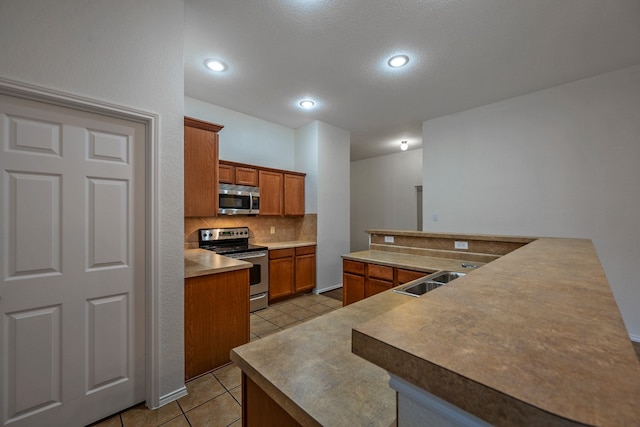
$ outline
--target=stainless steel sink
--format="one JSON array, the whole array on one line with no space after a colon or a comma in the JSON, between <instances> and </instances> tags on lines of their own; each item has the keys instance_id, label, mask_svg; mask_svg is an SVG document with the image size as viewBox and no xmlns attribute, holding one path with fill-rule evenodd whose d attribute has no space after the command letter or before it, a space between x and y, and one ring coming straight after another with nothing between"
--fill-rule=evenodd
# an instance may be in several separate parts
<instances>
[{"instance_id":1,"label":"stainless steel sink","mask_svg":"<svg viewBox=\"0 0 640 427\"><path fill-rule=\"evenodd\" d=\"M461 277L465 275L465 273L454 272L450 272L446 271L444 272L436 273L436 277L431 277L430 280L444 284Z\"/></svg>"},{"instance_id":2,"label":"stainless steel sink","mask_svg":"<svg viewBox=\"0 0 640 427\"><path fill-rule=\"evenodd\" d=\"M465 275L464 273L445 271L440 271L404 285L397 288L393 289L394 292L414 297L418 297L445 284Z\"/></svg>"}]
</instances>

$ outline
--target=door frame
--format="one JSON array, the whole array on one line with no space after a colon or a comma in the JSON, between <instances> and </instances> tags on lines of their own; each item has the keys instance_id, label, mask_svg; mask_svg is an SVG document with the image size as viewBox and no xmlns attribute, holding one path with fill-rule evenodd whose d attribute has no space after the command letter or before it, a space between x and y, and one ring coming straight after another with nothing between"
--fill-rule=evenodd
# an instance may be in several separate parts
<instances>
[{"instance_id":1,"label":"door frame","mask_svg":"<svg viewBox=\"0 0 640 427\"><path fill-rule=\"evenodd\" d=\"M159 115L149 112L63 92L0 77L0 94L69 108L139 123L145 125L145 159L146 163L145 180L146 205L145 220L145 252L146 256L145 269L146 274L145 293L145 398L147 407L155 409L174 399L175 395L167 400L159 395L159 358L160 354L159 323L159 254L158 248L159 224L158 217L159 209L158 186L159 159L158 138Z\"/></svg>"}]
</instances>

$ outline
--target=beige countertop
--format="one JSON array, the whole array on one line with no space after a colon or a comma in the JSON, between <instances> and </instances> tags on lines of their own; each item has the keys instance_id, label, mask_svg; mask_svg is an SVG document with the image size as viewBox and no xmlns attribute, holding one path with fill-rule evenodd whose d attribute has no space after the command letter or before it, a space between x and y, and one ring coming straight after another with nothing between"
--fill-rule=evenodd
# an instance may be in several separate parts
<instances>
[{"instance_id":1,"label":"beige countertop","mask_svg":"<svg viewBox=\"0 0 640 427\"><path fill-rule=\"evenodd\" d=\"M435 271L442 270L457 271L467 273L474 270L471 268L463 268L461 264L466 261L458 259L450 259L393 252L365 250L342 255L343 259L400 267L420 271ZM469 263L481 267L484 263L467 261Z\"/></svg>"},{"instance_id":2,"label":"beige countertop","mask_svg":"<svg viewBox=\"0 0 640 427\"><path fill-rule=\"evenodd\" d=\"M301 241L296 240L296 241L271 242L266 243L264 242L255 242L254 244L268 247L269 250L282 249L316 245L316 241Z\"/></svg>"},{"instance_id":3,"label":"beige countertop","mask_svg":"<svg viewBox=\"0 0 640 427\"><path fill-rule=\"evenodd\" d=\"M184 277L187 278L219 273L241 269L249 268L253 265L248 262L234 259L220 255L208 250L202 249L185 249L184 254L184 260L185 266Z\"/></svg>"},{"instance_id":4,"label":"beige countertop","mask_svg":"<svg viewBox=\"0 0 640 427\"><path fill-rule=\"evenodd\" d=\"M413 298L390 292L386 292L334 311L296 326L260 339L232 350L230 359L246 374L303 425L342 426L389 426L396 420L396 407L395 392L388 387L389 376L386 371L353 354L351 350L351 340L352 328L403 304L410 302Z\"/></svg>"},{"instance_id":5,"label":"beige countertop","mask_svg":"<svg viewBox=\"0 0 640 427\"><path fill-rule=\"evenodd\" d=\"M445 286L357 326L353 332L353 352L392 373L495 425L640 425L640 367L617 306L591 241L578 239L539 239Z\"/></svg>"}]
</instances>

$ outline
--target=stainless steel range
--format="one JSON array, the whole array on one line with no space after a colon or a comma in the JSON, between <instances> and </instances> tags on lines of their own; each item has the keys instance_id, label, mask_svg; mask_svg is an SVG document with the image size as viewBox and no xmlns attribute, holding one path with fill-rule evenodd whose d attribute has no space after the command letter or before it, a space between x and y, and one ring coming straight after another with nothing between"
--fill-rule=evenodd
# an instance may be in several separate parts
<instances>
[{"instance_id":1,"label":"stainless steel range","mask_svg":"<svg viewBox=\"0 0 640 427\"><path fill-rule=\"evenodd\" d=\"M249 244L249 231L248 227L238 227L234 228L223 228L199 229L199 248L210 250L218 254L232 258L238 259L252 263L253 265L250 269L250 312L262 309L268 307L269 268L268 270L268 247Z\"/></svg>"}]
</instances>

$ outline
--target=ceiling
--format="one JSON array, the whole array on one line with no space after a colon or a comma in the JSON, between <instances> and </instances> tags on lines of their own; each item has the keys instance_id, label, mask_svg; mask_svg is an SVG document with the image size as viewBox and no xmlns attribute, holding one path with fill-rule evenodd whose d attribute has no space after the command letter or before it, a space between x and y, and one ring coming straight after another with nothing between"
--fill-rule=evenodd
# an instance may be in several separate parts
<instances>
[{"instance_id":1,"label":"ceiling","mask_svg":"<svg viewBox=\"0 0 640 427\"><path fill-rule=\"evenodd\" d=\"M640 0L257 0L185 0L185 95L295 129L317 120L351 132L351 161L399 152L400 141L407 140L411 150L422 146L422 121L640 63ZM408 65L400 69L392 69L386 65L387 58L399 52L411 57ZM204 60L217 57L228 65L228 71L216 74L204 68ZM316 109L302 110L297 103L306 96L316 100Z\"/></svg>"}]
</instances>

